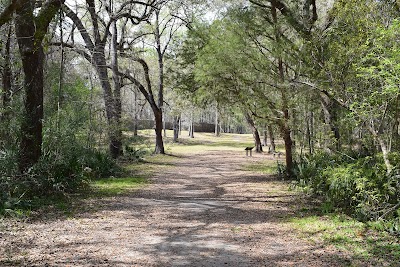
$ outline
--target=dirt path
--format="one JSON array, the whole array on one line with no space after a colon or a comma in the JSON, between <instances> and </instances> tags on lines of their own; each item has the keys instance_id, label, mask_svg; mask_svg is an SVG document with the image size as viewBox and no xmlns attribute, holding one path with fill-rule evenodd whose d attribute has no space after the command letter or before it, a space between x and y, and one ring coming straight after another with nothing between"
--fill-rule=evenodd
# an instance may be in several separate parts
<instances>
[{"instance_id":1,"label":"dirt path","mask_svg":"<svg viewBox=\"0 0 400 267\"><path fill-rule=\"evenodd\" d=\"M152 178L152 185L128 196L104 199L99 203L87 203L87 205L96 205L95 211L83 212L68 219L64 218L47 221L38 221L30 223L7 224L0 228L0 266L195 266L345 266L339 262L341 256L333 250L327 251L320 247L302 241L283 223L298 206L298 198L285 190L285 186L281 183L265 176L247 171L243 171L242 165L249 162L261 160L261 156L247 158L242 154L215 151L205 155L194 155L178 159L174 166L161 168L159 176Z\"/></svg>"}]
</instances>

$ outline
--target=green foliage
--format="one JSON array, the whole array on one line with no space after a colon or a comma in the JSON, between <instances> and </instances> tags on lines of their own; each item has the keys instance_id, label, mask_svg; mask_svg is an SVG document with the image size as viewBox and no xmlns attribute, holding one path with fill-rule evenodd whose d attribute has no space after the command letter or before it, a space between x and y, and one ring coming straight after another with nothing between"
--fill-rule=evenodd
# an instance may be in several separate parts
<instances>
[{"instance_id":1,"label":"green foliage","mask_svg":"<svg viewBox=\"0 0 400 267\"><path fill-rule=\"evenodd\" d=\"M40 161L25 173L19 174L15 165L16 159L16 153L12 150L6 150L3 157L0 158L0 165L4 167L0 171L0 211L11 210L21 207L25 208L29 208L33 202L38 199L60 194L72 193L87 187L90 180L96 177L102 177L110 175L116 171L116 165L106 153L91 149L86 148L76 141L64 137L62 140L57 137L59 146L48 147L52 142L45 143L46 154L42 157ZM12 169L7 167L12 165Z\"/></svg>"},{"instance_id":2,"label":"green foliage","mask_svg":"<svg viewBox=\"0 0 400 267\"><path fill-rule=\"evenodd\" d=\"M394 232L398 227L399 215L396 209L400 202L400 190L399 171L394 171L388 175L381 155L363 157L357 158L354 154L353 157L346 155L333 155L326 153L320 153L300 158L296 164L294 172L298 186L305 188L318 195L323 196L326 202L351 214L362 221L373 220L385 220ZM392 153L389 158L395 164L395 170L399 170L400 164L400 155L397 153Z\"/></svg>"},{"instance_id":3,"label":"green foliage","mask_svg":"<svg viewBox=\"0 0 400 267\"><path fill-rule=\"evenodd\" d=\"M112 178L101 179L93 181L94 191L97 196L112 196L122 194L141 187L145 185L148 181L144 178L130 177L122 178L118 178L110 177Z\"/></svg>"},{"instance_id":4,"label":"green foliage","mask_svg":"<svg viewBox=\"0 0 400 267\"><path fill-rule=\"evenodd\" d=\"M94 126L99 123L93 120L91 109L88 103L91 92L87 88L84 81L74 73L70 74L71 83L66 83L60 95L58 91L58 74L57 69L50 69L47 77L48 88L45 92L45 118L43 122L43 133L42 156L38 163L22 174L18 169L18 136L19 129L16 129L21 116L14 110L15 115L8 127L8 133L11 137L6 137L7 142L0 142L0 213L14 214L20 209L29 209L46 199L51 199L55 196L66 195L87 188L90 180L95 178L111 175L117 171L116 163L103 151L96 148ZM15 105L15 110L22 109L19 105ZM57 104L58 100L62 100L59 108Z\"/></svg>"},{"instance_id":5,"label":"green foliage","mask_svg":"<svg viewBox=\"0 0 400 267\"><path fill-rule=\"evenodd\" d=\"M365 266L358 261L367 262L371 266L397 266L400 259L400 245L397 238L381 230L388 229L383 227L381 223L373 223L369 225L359 222L345 215L341 214L316 215L311 212L303 213L303 211L301 216L290 219L289 223L298 230L301 236L311 240L315 243L323 243L334 246L339 250L344 252L348 255L351 254L352 258L345 258L342 266Z\"/></svg>"},{"instance_id":6,"label":"green foliage","mask_svg":"<svg viewBox=\"0 0 400 267\"><path fill-rule=\"evenodd\" d=\"M131 161L141 161L146 154L149 154L149 150L145 150L147 149L140 147L136 147L125 145L124 157L130 160Z\"/></svg>"}]
</instances>

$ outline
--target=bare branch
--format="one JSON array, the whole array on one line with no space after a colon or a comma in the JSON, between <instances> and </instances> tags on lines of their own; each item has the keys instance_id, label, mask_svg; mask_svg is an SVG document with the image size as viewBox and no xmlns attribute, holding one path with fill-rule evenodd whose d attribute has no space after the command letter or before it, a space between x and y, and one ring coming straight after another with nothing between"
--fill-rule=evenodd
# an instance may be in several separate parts
<instances>
[{"instance_id":1,"label":"bare branch","mask_svg":"<svg viewBox=\"0 0 400 267\"><path fill-rule=\"evenodd\" d=\"M89 34L83 24L81 20L77 15L76 13L71 10L68 6L64 5L62 6L63 10L66 14L66 16L70 18L73 22L77 28L81 35L86 45L86 48L90 50L92 50L94 49L94 45Z\"/></svg>"}]
</instances>

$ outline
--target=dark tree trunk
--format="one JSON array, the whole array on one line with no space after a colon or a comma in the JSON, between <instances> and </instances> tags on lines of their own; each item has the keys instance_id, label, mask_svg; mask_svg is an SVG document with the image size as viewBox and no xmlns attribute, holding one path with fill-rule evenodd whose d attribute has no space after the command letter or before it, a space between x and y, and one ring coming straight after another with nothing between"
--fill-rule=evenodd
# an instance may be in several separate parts
<instances>
[{"instance_id":1,"label":"dark tree trunk","mask_svg":"<svg viewBox=\"0 0 400 267\"><path fill-rule=\"evenodd\" d=\"M193 114L191 113L189 128L189 136L190 138L194 138L194 127L193 118Z\"/></svg>"},{"instance_id":2,"label":"dark tree trunk","mask_svg":"<svg viewBox=\"0 0 400 267\"><path fill-rule=\"evenodd\" d=\"M179 135L183 134L182 133L182 119L180 116L179 123Z\"/></svg>"},{"instance_id":3,"label":"dark tree trunk","mask_svg":"<svg viewBox=\"0 0 400 267\"><path fill-rule=\"evenodd\" d=\"M215 114L215 136L219 136L220 134L219 123L219 119L218 104L216 105Z\"/></svg>"},{"instance_id":4,"label":"dark tree trunk","mask_svg":"<svg viewBox=\"0 0 400 267\"><path fill-rule=\"evenodd\" d=\"M261 153L263 150L261 141L259 133L257 129L258 128L253 128L253 136L255 141L256 151L257 153Z\"/></svg>"},{"instance_id":5,"label":"dark tree trunk","mask_svg":"<svg viewBox=\"0 0 400 267\"><path fill-rule=\"evenodd\" d=\"M107 119L108 125L108 129L109 147L110 155L114 158L118 158L122 153L122 136L120 124L120 113L113 95L110 82L108 77L106 61L104 55L104 49L98 49L98 51L95 51L93 56L96 68L100 81L103 90L105 105Z\"/></svg>"},{"instance_id":6,"label":"dark tree trunk","mask_svg":"<svg viewBox=\"0 0 400 267\"><path fill-rule=\"evenodd\" d=\"M291 137L291 133L290 129L285 122L282 126L281 124L281 131L282 137L284 141L285 147L285 159L287 172L287 176L290 177L292 176L293 172L293 158L292 149L293 143ZM285 112L285 118L287 113L287 109Z\"/></svg>"},{"instance_id":7,"label":"dark tree trunk","mask_svg":"<svg viewBox=\"0 0 400 267\"><path fill-rule=\"evenodd\" d=\"M166 122L167 118L166 117L166 113L164 109L163 115L164 113L163 124L163 135L166 139L167 135Z\"/></svg>"},{"instance_id":8,"label":"dark tree trunk","mask_svg":"<svg viewBox=\"0 0 400 267\"><path fill-rule=\"evenodd\" d=\"M116 22L114 21L111 28L112 32L111 36L112 40L111 45L111 58L112 76L114 87L114 108L113 121L111 122L113 134L113 140L111 140L110 151L113 158L117 158L123 154L122 141L122 135L121 122L122 112L121 89L121 77L119 76L118 61L118 46L117 37L118 35Z\"/></svg>"},{"instance_id":9,"label":"dark tree trunk","mask_svg":"<svg viewBox=\"0 0 400 267\"><path fill-rule=\"evenodd\" d=\"M158 110L153 110L155 117L155 128L156 140L156 144L154 153L157 154L165 154L163 142L162 129L163 131L162 114L162 110L160 109L156 109Z\"/></svg>"},{"instance_id":10,"label":"dark tree trunk","mask_svg":"<svg viewBox=\"0 0 400 267\"><path fill-rule=\"evenodd\" d=\"M271 125L268 125L267 128L267 134L269 138L270 142L270 145L268 153L275 152L276 150L275 139L273 129Z\"/></svg>"},{"instance_id":11,"label":"dark tree trunk","mask_svg":"<svg viewBox=\"0 0 400 267\"><path fill-rule=\"evenodd\" d=\"M287 95L286 94L285 89L281 89L282 107L281 111L283 112L283 117L279 123L280 131L281 129L281 134L285 144L285 152L287 176L290 177L292 176L293 166L293 162L292 147L293 143L291 137L291 131L289 126L289 122L290 118L289 115ZM275 28L275 41L279 44L281 37L281 33L279 29L278 21L277 16L277 11L279 8L280 2L275 0L271 2L272 5L271 12ZM279 76L279 81L284 84L285 78L284 65L282 57L279 53L276 55L277 61L277 69Z\"/></svg>"},{"instance_id":12,"label":"dark tree trunk","mask_svg":"<svg viewBox=\"0 0 400 267\"><path fill-rule=\"evenodd\" d=\"M265 147L268 146L268 136L267 125L265 125L263 132L263 144Z\"/></svg>"},{"instance_id":13,"label":"dark tree trunk","mask_svg":"<svg viewBox=\"0 0 400 267\"><path fill-rule=\"evenodd\" d=\"M114 158L118 158L123 153L122 146L121 113L121 103L120 80L116 75L120 76L118 69L117 54L117 44L116 39L117 35L114 22L110 29L113 33L111 36L112 52L111 50L113 78L116 87L113 92L108 73L108 66L105 54L105 39L103 40L100 34L97 13L96 15L95 1L91 0L87 0L86 3L91 19L93 36L90 36L87 30L82 22L72 10L66 6L62 6L67 16L72 20L79 31L84 42L91 55L86 57L96 70L102 88L108 126L107 132L108 134L110 155Z\"/></svg>"},{"instance_id":14,"label":"dark tree trunk","mask_svg":"<svg viewBox=\"0 0 400 267\"><path fill-rule=\"evenodd\" d=\"M43 99L43 68L44 56L42 44L35 39L35 26L33 12L33 8L29 0L22 9L17 11L17 15L15 19L15 27L24 74L24 88L25 92L24 109L24 114L21 129L21 137L19 159L19 168L21 172L25 171L39 160L41 155L42 141Z\"/></svg>"},{"instance_id":15,"label":"dark tree trunk","mask_svg":"<svg viewBox=\"0 0 400 267\"><path fill-rule=\"evenodd\" d=\"M309 112L309 116L307 116L307 121L306 136L308 144L309 149L309 153L310 155L313 154L314 149L313 134L313 112Z\"/></svg>"},{"instance_id":16,"label":"dark tree trunk","mask_svg":"<svg viewBox=\"0 0 400 267\"><path fill-rule=\"evenodd\" d=\"M173 127L173 142L178 142L179 132L179 126L180 120L180 116L174 116Z\"/></svg>"},{"instance_id":17,"label":"dark tree trunk","mask_svg":"<svg viewBox=\"0 0 400 267\"><path fill-rule=\"evenodd\" d=\"M260 153L263 151L262 146L262 145L259 133L254 121L249 113L245 113L245 117L247 122L249 125L251 127L254 140L256 149L256 152Z\"/></svg>"},{"instance_id":18,"label":"dark tree trunk","mask_svg":"<svg viewBox=\"0 0 400 267\"><path fill-rule=\"evenodd\" d=\"M339 129L337 125L337 118L336 114L337 110L336 109L338 108L334 101L326 94L322 92L321 93L320 95L321 99L321 104L324 114L324 120L327 125L329 125L330 129L334 135L335 139L335 149L339 151L341 146L340 141L340 134Z\"/></svg>"},{"instance_id":19,"label":"dark tree trunk","mask_svg":"<svg viewBox=\"0 0 400 267\"><path fill-rule=\"evenodd\" d=\"M0 118L3 123L3 128L6 132L1 134L6 134L8 130L8 126L10 118L10 107L12 87L12 81L11 58L10 50L11 46L11 32L12 28L10 23L9 25L8 34L5 46L4 55L4 64L2 74L2 83L3 93L2 97L3 103L3 107L4 111Z\"/></svg>"},{"instance_id":20,"label":"dark tree trunk","mask_svg":"<svg viewBox=\"0 0 400 267\"><path fill-rule=\"evenodd\" d=\"M134 126L133 133L134 131L134 136L138 136L138 106L137 101L138 103L137 94L137 90L134 90L134 123L133 128Z\"/></svg>"}]
</instances>

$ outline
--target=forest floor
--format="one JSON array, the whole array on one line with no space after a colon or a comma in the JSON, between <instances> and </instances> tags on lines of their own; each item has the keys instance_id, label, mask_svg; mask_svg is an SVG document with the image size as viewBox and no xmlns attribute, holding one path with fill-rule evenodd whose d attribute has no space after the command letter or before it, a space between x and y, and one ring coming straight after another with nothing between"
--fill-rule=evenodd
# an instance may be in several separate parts
<instances>
[{"instance_id":1,"label":"forest floor","mask_svg":"<svg viewBox=\"0 0 400 267\"><path fill-rule=\"evenodd\" d=\"M76 200L73 209L65 213L49 212L21 220L3 218L0 222L0 266L217 266L379 266L392 264L381 259L356 259L352 253L319 239L305 238L292 221L296 218L303 218L315 203L301 193L288 190L288 183L280 180L275 175L265 175L254 167L260 164L276 164L276 159L266 154L256 154L247 158L243 149L221 149L211 147L206 151L198 151L194 148L182 153L147 160L147 165L152 171L148 184L140 188L112 196L94 197Z\"/></svg>"}]
</instances>

